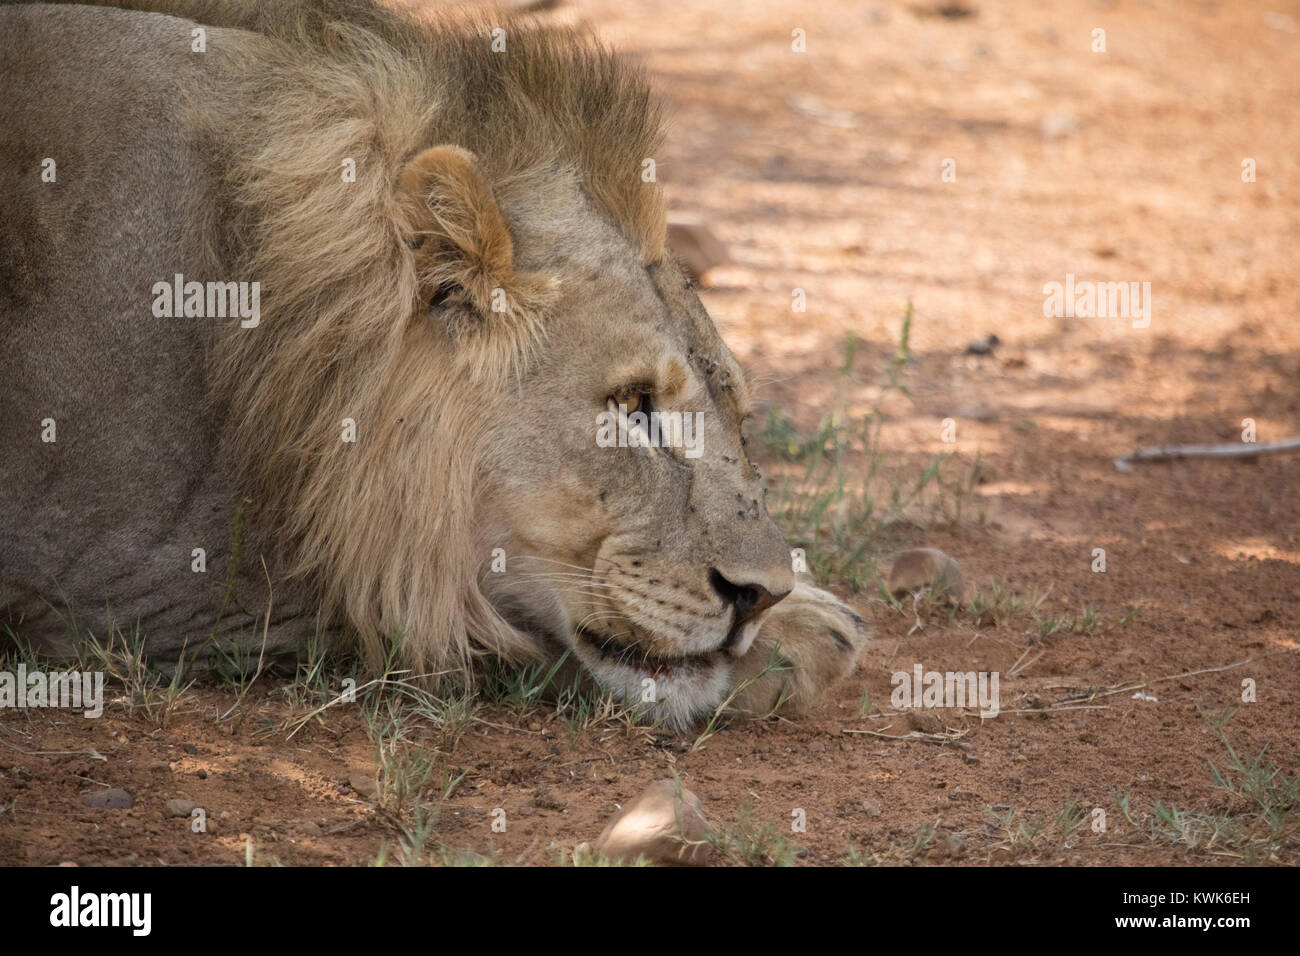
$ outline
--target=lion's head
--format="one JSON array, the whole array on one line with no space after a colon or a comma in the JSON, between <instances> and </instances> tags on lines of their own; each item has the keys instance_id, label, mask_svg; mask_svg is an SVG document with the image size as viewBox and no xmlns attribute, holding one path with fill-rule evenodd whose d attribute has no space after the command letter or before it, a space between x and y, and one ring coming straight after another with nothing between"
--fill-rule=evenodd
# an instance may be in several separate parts
<instances>
[{"instance_id":1,"label":"lion's head","mask_svg":"<svg viewBox=\"0 0 1300 956\"><path fill-rule=\"evenodd\" d=\"M510 27L496 50L489 24L417 26L368 9L351 23L304 20L240 22L261 32L240 53L256 61L205 107L204 127L220 140L239 269L263 282L262 322L256 330L229 330L216 351L215 380L233 411L232 435L247 493L300 579L312 582L379 661L393 640L420 674L459 668L479 650L511 658L554 658L565 651L628 704L639 703L648 677L668 719L680 723L716 705L726 692L733 660L750 649L761 616L794 587L788 550L767 512L760 477L745 452L740 426L752 402L749 384L665 245L664 195L647 171L661 140L660 115L639 72L575 34ZM351 422L356 441L340 439Z\"/></svg>"},{"instance_id":2,"label":"lion's head","mask_svg":"<svg viewBox=\"0 0 1300 956\"><path fill-rule=\"evenodd\" d=\"M535 248L520 227L520 251L537 248L561 291L547 320L544 343L522 377L493 401L486 444L487 463L477 495L479 549L485 559L497 547L503 562L485 567L480 584L494 606L516 625L557 650L568 649L586 669L630 704L640 702L649 678L667 716L680 721L716 705L728 688L732 659L749 651L762 614L793 588L789 551L767 512L760 476L746 455L740 425L752 406L748 383L680 269L666 256L650 262L591 209L565 218L570 234L539 236Z\"/></svg>"}]
</instances>

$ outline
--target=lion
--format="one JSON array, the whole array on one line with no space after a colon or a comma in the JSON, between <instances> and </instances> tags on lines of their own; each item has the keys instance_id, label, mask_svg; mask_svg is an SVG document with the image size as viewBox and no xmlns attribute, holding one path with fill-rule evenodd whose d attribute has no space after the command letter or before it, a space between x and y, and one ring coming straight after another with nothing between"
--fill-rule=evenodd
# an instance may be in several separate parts
<instances>
[{"instance_id":1,"label":"lion","mask_svg":"<svg viewBox=\"0 0 1300 956\"><path fill-rule=\"evenodd\" d=\"M754 408L751 387L665 243L665 197L650 170L663 138L663 113L642 72L579 31L467 20L417 21L361 0L245 4L234 0L161 0L117 6L0 7L0 122L6 215L0 223L0 383L0 618L10 635L55 654L82 635L133 634L157 662L193 660L210 653L294 654L312 641L357 646L372 669L399 665L420 680L473 673L477 661L538 662L594 682L645 717L682 729L726 702L749 714L805 708L852 669L869 629L850 607L792 568L791 551L767 511L762 477L747 456L741 425Z\"/></svg>"}]
</instances>

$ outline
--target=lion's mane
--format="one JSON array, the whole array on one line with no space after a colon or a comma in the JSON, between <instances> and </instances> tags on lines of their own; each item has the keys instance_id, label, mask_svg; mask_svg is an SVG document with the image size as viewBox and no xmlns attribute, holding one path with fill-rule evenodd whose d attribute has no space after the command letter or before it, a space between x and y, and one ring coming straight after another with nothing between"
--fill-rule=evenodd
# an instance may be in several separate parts
<instances>
[{"instance_id":1,"label":"lion's mane","mask_svg":"<svg viewBox=\"0 0 1300 956\"><path fill-rule=\"evenodd\" d=\"M305 0L264 4L157 0L113 5L167 12L205 24L244 28L240 44L212 43L207 55L234 58L226 77L192 105L222 187L193 227L214 272L262 282L261 322L257 329L230 328L213 349L213 396L226 407L242 490L282 550L293 578L311 583L326 610L355 628L372 663L383 660L391 641L401 641L404 664L431 672L461 669L478 650L516 659L529 653L528 642L493 611L477 586L485 555L473 553L476 492L485 430L480 395L506 387L544 333L542 318L553 292L546 282L520 275L508 315L451 343L437 341L411 321L427 288L444 280L435 261L421 269L396 184L406 163L421 150L445 143L469 150L492 189L522 190L557 176L573 176L590 201L652 262L662 254L665 229L661 191L641 181L641 164L660 144L662 118L640 72L581 34L507 24L506 53L491 51L491 24L482 20L423 22L393 14L362 0ZM339 440L343 419L357 423L356 443ZM356 163L355 183L339 175L345 157Z\"/></svg>"}]
</instances>

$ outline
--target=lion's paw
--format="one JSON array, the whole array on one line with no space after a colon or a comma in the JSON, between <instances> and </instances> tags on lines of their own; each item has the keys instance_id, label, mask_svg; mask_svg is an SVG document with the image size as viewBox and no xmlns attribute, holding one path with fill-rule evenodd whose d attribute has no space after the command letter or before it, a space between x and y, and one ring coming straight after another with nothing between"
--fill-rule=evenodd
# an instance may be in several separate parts
<instances>
[{"instance_id":1,"label":"lion's paw","mask_svg":"<svg viewBox=\"0 0 1300 956\"><path fill-rule=\"evenodd\" d=\"M868 624L846 604L828 592L801 580L797 582L793 592L768 612L750 649L737 663L733 675L740 689L732 703L738 710L751 715L763 716L778 708L798 713L818 701L828 687L851 672L870 635Z\"/></svg>"}]
</instances>

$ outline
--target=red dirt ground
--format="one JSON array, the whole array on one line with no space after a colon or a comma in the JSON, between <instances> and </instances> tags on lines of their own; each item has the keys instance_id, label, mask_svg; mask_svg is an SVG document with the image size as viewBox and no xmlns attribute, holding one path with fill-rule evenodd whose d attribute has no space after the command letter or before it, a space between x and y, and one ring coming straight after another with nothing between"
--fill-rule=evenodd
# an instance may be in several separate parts
<instances>
[{"instance_id":1,"label":"red dirt ground","mask_svg":"<svg viewBox=\"0 0 1300 956\"><path fill-rule=\"evenodd\" d=\"M428 846L480 852L500 862L555 863L560 848L595 839L617 804L676 771L716 823L735 823L746 805L802 848L801 864L838 864L849 850L917 862L1228 863L1251 859L1238 845L1152 838L1123 819L1115 798L1128 792L1139 822L1160 802L1203 813L1249 814L1249 801L1215 787L1209 764L1227 756L1205 717L1238 705L1227 732L1241 754L1267 753L1289 775L1300 757L1300 458L1144 464L1120 474L1111 459L1144 444L1239 441L1243 418L1255 420L1261 442L1300 433L1300 312L1294 243L1300 233L1299 4L1147 2L985 2L939 6L888 2L637 4L604 0L561 5L548 18L588 22L616 47L642 56L673 107L675 124L658 172L674 208L703 216L730 248L733 262L712 271L704 298L736 353L766 385L763 394L809 429L836 406L836 374L847 335L859 337L859 369L878 369L895 348L905 301L915 306L907 401L864 370L847 400L860 413L879 403L890 416L881 439L891 471L915 475L939 452L956 453L955 473L980 456L979 481L961 519L899 531L901 542L939 547L959 560L970 584L998 581L1021 595L1049 592L1040 615L1099 609L1100 629L1045 637L1027 616L979 629L967 615L924 623L864 594L848 597L877 629L853 676L807 719L733 724L691 752L691 743L597 722L573 736L547 708L524 716L485 710L444 759L464 779L446 802ZM356 713L339 713L289 739L280 726L290 711L276 682L261 680L231 717L232 691L208 687L189 692L163 727L114 707L94 722L49 711L0 712L0 863L163 864L243 862L248 834L260 862L363 865L399 843L400 833L349 780L374 771L375 749ZM1002 716L943 715L946 724L969 732L954 744L867 735L909 733L908 720L862 716L864 687L874 714L888 709L891 672L925 669L1000 671ZM1082 279L1151 282L1154 318L1144 330L1125 319L1043 318L1043 286L1070 273ZM1068 806L1107 809L1109 830L1062 837L1009 836L990 824L990 807L1019 821L1054 817ZM1081 688L1099 690L1141 680L1154 702L1120 693L1093 699L1094 709L1025 714ZM207 835L162 812L171 797L188 797L209 811ZM135 795L130 811L89 810L81 797L109 785ZM1002 342L988 355L966 355L967 343L994 331ZM1294 836L1274 852L1272 862L1300 862ZM808 313L791 313L793 288L806 290ZM492 833L490 811L507 810L507 832ZM1256 681L1258 702L1241 703L1243 677ZM1107 53L1091 52L1093 28L1106 30ZM789 832L794 809L806 810L807 832ZM793 29L806 30L807 53L791 51ZM1093 548L1106 549L1106 573L1092 572ZM1244 158L1256 160L1257 183L1242 182ZM956 443L941 441L943 419L956 421ZM1250 660L1244 667L1155 681ZM939 176L947 158L955 159L956 181ZM1010 676L1026 649L1033 663Z\"/></svg>"}]
</instances>

